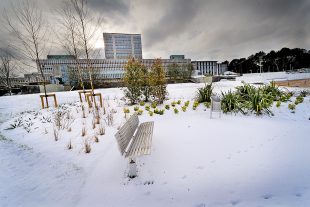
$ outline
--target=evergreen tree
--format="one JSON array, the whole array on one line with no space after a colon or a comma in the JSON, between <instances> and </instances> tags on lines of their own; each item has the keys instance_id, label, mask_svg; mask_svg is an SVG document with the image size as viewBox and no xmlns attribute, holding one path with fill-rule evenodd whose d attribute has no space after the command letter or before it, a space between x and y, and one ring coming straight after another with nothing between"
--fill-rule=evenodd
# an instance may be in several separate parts
<instances>
[{"instance_id":1,"label":"evergreen tree","mask_svg":"<svg viewBox=\"0 0 310 207\"><path fill-rule=\"evenodd\" d=\"M151 68L150 75L150 93L155 100L159 103L163 103L164 100L167 94L166 85L165 72L160 59L156 59Z\"/></svg>"},{"instance_id":2,"label":"evergreen tree","mask_svg":"<svg viewBox=\"0 0 310 207\"><path fill-rule=\"evenodd\" d=\"M138 61L133 58L130 58L127 63L125 67L124 83L125 87L127 87L125 90L125 96L129 99L132 104L136 103L139 101L142 94L143 74L142 69L143 65Z\"/></svg>"},{"instance_id":3,"label":"evergreen tree","mask_svg":"<svg viewBox=\"0 0 310 207\"><path fill-rule=\"evenodd\" d=\"M147 68L143 65L141 65L142 67L141 66L142 78L142 84L141 86L142 94L144 97L144 101L147 102L149 101L150 93L150 74Z\"/></svg>"}]
</instances>

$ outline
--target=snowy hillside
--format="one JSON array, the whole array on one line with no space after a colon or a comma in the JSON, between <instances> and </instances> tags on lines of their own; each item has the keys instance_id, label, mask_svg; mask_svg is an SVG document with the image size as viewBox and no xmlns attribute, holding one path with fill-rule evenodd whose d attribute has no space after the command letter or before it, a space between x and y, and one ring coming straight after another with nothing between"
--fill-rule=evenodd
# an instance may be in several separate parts
<instances>
[{"instance_id":1,"label":"snowy hillside","mask_svg":"<svg viewBox=\"0 0 310 207\"><path fill-rule=\"evenodd\" d=\"M191 107L198 88L205 84L188 84L176 84L168 86L169 98L159 109L164 109L164 105L180 99L181 103L175 107L180 111L176 114L172 109L165 111L164 115L149 115L144 106L138 106L144 113L139 117L140 122L154 121L154 130L151 155L137 157L138 177L131 179L127 178L128 168L128 160L121 156L114 135L126 121L123 111L124 107L129 108L130 114L134 114L134 106L127 106L123 99L123 91L119 88L95 90L103 94L106 113L100 108L100 123L93 123L94 111L79 102L78 93L74 91L56 93L60 105L59 109L52 108L41 110L38 94L4 97L0 97L0 124L0 206L179 206L245 206L310 206L310 141L309 137L310 127L310 96L305 97L303 103L298 104L294 114L288 108L289 103L282 103L280 107L272 106L273 116L257 115L223 114L220 119L215 112L210 120L210 110L201 103L195 111ZM218 93L222 91L234 90L235 86L240 85L241 81L223 81L214 84L214 91ZM56 129L58 141L55 140L55 118L57 113L65 113L61 129ZM191 105L185 113L181 108L188 99ZM91 153L85 153L85 142L91 146ZM102 127L105 131L104 135L99 135ZM302 89L288 88L292 91L299 91Z\"/></svg>"}]
</instances>

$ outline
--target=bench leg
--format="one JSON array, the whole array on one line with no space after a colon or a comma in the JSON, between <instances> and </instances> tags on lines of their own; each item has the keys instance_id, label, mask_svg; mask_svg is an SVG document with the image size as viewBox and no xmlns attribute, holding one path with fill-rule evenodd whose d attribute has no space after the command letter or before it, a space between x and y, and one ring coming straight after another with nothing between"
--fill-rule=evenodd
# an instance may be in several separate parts
<instances>
[{"instance_id":1,"label":"bench leg","mask_svg":"<svg viewBox=\"0 0 310 207\"><path fill-rule=\"evenodd\" d=\"M129 168L128 177L131 178L135 178L137 175L137 168L136 163L134 159L130 159L129 164Z\"/></svg>"}]
</instances>

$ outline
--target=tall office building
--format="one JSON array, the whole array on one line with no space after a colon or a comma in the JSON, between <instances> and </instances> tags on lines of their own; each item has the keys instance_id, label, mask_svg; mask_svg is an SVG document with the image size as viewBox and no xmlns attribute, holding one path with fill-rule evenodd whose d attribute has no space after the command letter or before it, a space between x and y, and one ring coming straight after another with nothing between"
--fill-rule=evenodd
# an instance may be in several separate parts
<instances>
[{"instance_id":1,"label":"tall office building","mask_svg":"<svg viewBox=\"0 0 310 207\"><path fill-rule=\"evenodd\" d=\"M129 57L133 57L137 59L142 59L142 51L141 34L135 34L113 33L103 33L104 42L105 48L105 55L106 59L128 59Z\"/></svg>"}]
</instances>

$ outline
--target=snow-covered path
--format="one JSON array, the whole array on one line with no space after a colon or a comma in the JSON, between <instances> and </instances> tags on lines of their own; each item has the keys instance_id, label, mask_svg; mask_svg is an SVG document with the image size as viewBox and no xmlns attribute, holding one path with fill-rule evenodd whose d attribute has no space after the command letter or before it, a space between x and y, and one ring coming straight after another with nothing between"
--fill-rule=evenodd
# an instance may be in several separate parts
<instances>
[{"instance_id":1,"label":"snow-covered path","mask_svg":"<svg viewBox=\"0 0 310 207\"><path fill-rule=\"evenodd\" d=\"M42 202L46 206L75 206L80 199L79 192L84 184L85 177L85 173L82 168L74 164L61 159L58 157L52 158L37 152L25 145L18 144L11 140L7 140L0 134L0 150L1 154L0 159L0 167L1 171L0 176L0 181L1 185L0 190L0 207L11 206L42 206Z\"/></svg>"}]
</instances>

